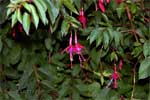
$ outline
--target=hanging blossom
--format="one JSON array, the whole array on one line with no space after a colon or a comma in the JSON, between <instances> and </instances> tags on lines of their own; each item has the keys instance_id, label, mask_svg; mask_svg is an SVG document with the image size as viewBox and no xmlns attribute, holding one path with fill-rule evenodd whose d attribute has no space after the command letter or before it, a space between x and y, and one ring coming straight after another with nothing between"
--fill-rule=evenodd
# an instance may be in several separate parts
<instances>
[{"instance_id":1,"label":"hanging blossom","mask_svg":"<svg viewBox=\"0 0 150 100\"><path fill-rule=\"evenodd\" d=\"M100 10L104 13L105 13L105 8L103 3L105 2L102 0L98 0L98 5Z\"/></svg>"},{"instance_id":2,"label":"hanging blossom","mask_svg":"<svg viewBox=\"0 0 150 100\"><path fill-rule=\"evenodd\" d=\"M78 44L77 33L75 31L75 43L74 50L75 54L78 54L79 56L80 65L82 68L82 62L86 60L85 59L82 54L82 50L84 49L84 46L79 43Z\"/></svg>"},{"instance_id":3,"label":"hanging blossom","mask_svg":"<svg viewBox=\"0 0 150 100\"><path fill-rule=\"evenodd\" d=\"M69 53L70 57L70 60L71 66L72 68L73 56L75 54L79 55L80 66L83 67L82 64L83 61L85 61L85 59L82 54L82 50L84 49L84 46L79 43L78 42L77 38L77 34L75 31L75 35L74 42L75 40L75 45L72 45L72 34L71 34L69 42L69 46L68 47L64 49L62 53L65 52Z\"/></svg>"},{"instance_id":4,"label":"hanging blossom","mask_svg":"<svg viewBox=\"0 0 150 100\"><path fill-rule=\"evenodd\" d=\"M21 32L23 32L23 28L22 24L19 24L18 28L19 26L19 32L23 33Z\"/></svg>"},{"instance_id":5,"label":"hanging blossom","mask_svg":"<svg viewBox=\"0 0 150 100\"><path fill-rule=\"evenodd\" d=\"M110 0L107 0L104 2L104 0L98 0L98 5L100 10L101 10L104 14L106 10L105 9L104 3L107 2L105 3L109 4L110 2Z\"/></svg>"},{"instance_id":6,"label":"hanging blossom","mask_svg":"<svg viewBox=\"0 0 150 100\"><path fill-rule=\"evenodd\" d=\"M114 89L118 88L118 82L117 82L119 78L119 75L117 71L116 64L114 64L114 71L112 75L111 76L111 80L113 80L113 88L116 88Z\"/></svg>"},{"instance_id":7,"label":"hanging blossom","mask_svg":"<svg viewBox=\"0 0 150 100\"><path fill-rule=\"evenodd\" d=\"M72 68L73 56L74 50L74 46L72 44L72 33L71 33L69 41L69 46L64 49L62 53L65 52L69 53L71 66Z\"/></svg>"},{"instance_id":8,"label":"hanging blossom","mask_svg":"<svg viewBox=\"0 0 150 100\"><path fill-rule=\"evenodd\" d=\"M116 0L116 3L119 4L123 1L121 0Z\"/></svg>"},{"instance_id":9,"label":"hanging blossom","mask_svg":"<svg viewBox=\"0 0 150 100\"><path fill-rule=\"evenodd\" d=\"M81 24L82 24L82 28L85 28L86 26L87 20L84 14L84 10L83 7L82 7L79 12L79 17L78 18Z\"/></svg>"}]
</instances>

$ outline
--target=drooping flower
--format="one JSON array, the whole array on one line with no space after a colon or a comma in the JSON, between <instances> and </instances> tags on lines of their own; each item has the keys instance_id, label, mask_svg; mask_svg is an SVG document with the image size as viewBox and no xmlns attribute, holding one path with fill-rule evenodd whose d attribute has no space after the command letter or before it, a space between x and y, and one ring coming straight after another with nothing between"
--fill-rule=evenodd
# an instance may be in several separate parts
<instances>
[{"instance_id":1,"label":"drooping flower","mask_svg":"<svg viewBox=\"0 0 150 100\"><path fill-rule=\"evenodd\" d=\"M78 44L77 33L75 31L75 43L74 50L75 54L78 54L79 56L80 66L83 67L82 62L86 60L85 59L83 55L82 56L82 51L84 48L84 46L79 43Z\"/></svg>"},{"instance_id":2,"label":"drooping flower","mask_svg":"<svg viewBox=\"0 0 150 100\"><path fill-rule=\"evenodd\" d=\"M104 13L105 13L105 8L103 2L103 0L98 0L98 5L100 10Z\"/></svg>"},{"instance_id":3,"label":"drooping flower","mask_svg":"<svg viewBox=\"0 0 150 100\"><path fill-rule=\"evenodd\" d=\"M72 33L70 36L69 42L69 46L64 49L62 53L65 52L69 53L71 66L72 68L73 56L74 50L74 46L72 44Z\"/></svg>"},{"instance_id":4,"label":"drooping flower","mask_svg":"<svg viewBox=\"0 0 150 100\"><path fill-rule=\"evenodd\" d=\"M18 28L19 26L19 32L23 33L21 32L23 32L23 28L22 24L19 24Z\"/></svg>"},{"instance_id":5,"label":"drooping flower","mask_svg":"<svg viewBox=\"0 0 150 100\"><path fill-rule=\"evenodd\" d=\"M116 64L114 64L114 71L112 75L111 74L111 79L113 79L113 88L116 88L114 89L118 88L118 83L117 82L119 78L118 72L117 72L116 68Z\"/></svg>"},{"instance_id":6,"label":"drooping flower","mask_svg":"<svg viewBox=\"0 0 150 100\"><path fill-rule=\"evenodd\" d=\"M70 57L70 61L71 65L72 68L73 56L73 55L77 54L79 57L80 64L81 68L83 66L82 63L82 62L86 60L85 59L82 54L82 49L83 51L84 46L79 43L78 42L77 38L77 34L75 31L75 35L74 39L75 43L76 44L72 45L72 33L69 40L69 46L62 51L62 53L65 52L69 53Z\"/></svg>"},{"instance_id":7,"label":"drooping flower","mask_svg":"<svg viewBox=\"0 0 150 100\"><path fill-rule=\"evenodd\" d=\"M80 23L82 24L82 28L85 28L86 26L87 20L84 14L84 11L83 6L80 10L78 20L79 18Z\"/></svg>"},{"instance_id":8,"label":"drooping flower","mask_svg":"<svg viewBox=\"0 0 150 100\"><path fill-rule=\"evenodd\" d=\"M110 3L110 0L106 0L106 3Z\"/></svg>"},{"instance_id":9,"label":"drooping flower","mask_svg":"<svg viewBox=\"0 0 150 100\"><path fill-rule=\"evenodd\" d=\"M116 3L119 4L123 1L121 0L116 0Z\"/></svg>"},{"instance_id":10,"label":"drooping flower","mask_svg":"<svg viewBox=\"0 0 150 100\"><path fill-rule=\"evenodd\" d=\"M123 63L122 58L119 62L119 70L122 70Z\"/></svg>"}]
</instances>

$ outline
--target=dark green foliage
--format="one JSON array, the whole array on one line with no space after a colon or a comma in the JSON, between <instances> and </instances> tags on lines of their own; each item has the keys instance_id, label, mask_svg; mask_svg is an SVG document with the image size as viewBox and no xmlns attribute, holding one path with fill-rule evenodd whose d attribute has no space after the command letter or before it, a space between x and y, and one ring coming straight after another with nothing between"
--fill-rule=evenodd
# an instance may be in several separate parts
<instances>
[{"instance_id":1,"label":"dark green foliage","mask_svg":"<svg viewBox=\"0 0 150 100\"><path fill-rule=\"evenodd\" d=\"M117 0L110 0L110 4L105 4L106 12L102 13L99 9L96 12L95 7L98 1L96 0L34 0L31 2L27 0L4 0L0 0L0 10L1 14L0 21L0 100L125 100L149 100L150 96L150 20L149 22L150 15L148 11L150 3L148 0L143 1L137 0L126 0L119 5L115 1ZM68 46L70 33L73 33L73 41L74 39L74 32L77 32L78 36L78 42L84 45L83 54L87 61L82 62L83 67L82 68L77 54L74 54L73 68L70 67L69 54L61 52ZM113 70L114 63L116 64L118 69L120 60L123 60L123 66L121 71L117 70L119 75L118 88L114 90L113 85L108 86ZM82 5L84 8L85 16L87 19L87 25L85 29L82 29L80 22L78 21L79 11ZM128 7L132 18L130 20L125 7ZM22 24L23 31L20 30L20 25ZM12 10L14 6L17 9Z\"/></svg>"}]
</instances>

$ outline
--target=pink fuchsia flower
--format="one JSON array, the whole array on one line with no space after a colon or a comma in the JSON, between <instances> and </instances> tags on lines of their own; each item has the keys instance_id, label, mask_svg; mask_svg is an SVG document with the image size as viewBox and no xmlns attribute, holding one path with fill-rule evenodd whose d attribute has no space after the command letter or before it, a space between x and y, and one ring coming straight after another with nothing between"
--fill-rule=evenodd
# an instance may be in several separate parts
<instances>
[{"instance_id":1,"label":"pink fuchsia flower","mask_svg":"<svg viewBox=\"0 0 150 100\"><path fill-rule=\"evenodd\" d=\"M119 70L122 70L123 63L122 58L119 62Z\"/></svg>"},{"instance_id":2,"label":"pink fuchsia flower","mask_svg":"<svg viewBox=\"0 0 150 100\"><path fill-rule=\"evenodd\" d=\"M110 0L106 0L106 3L110 3Z\"/></svg>"},{"instance_id":3,"label":"pink fuchsia flower","mask_svg":"<svg viewBox=\"0 0 150 100\"><path fill-rule=\"evenodd\" d=\"M82 28L85 28L86 26L87 21L85 16L84 13L83 6L80 10L78 20L79 18L80 23L82 24Z\"/></svg>"},{"instance_id":4,"label":"pink fuchsia flower","mask_svg":"<svg viewBox=\"0 0 150 100\"><path fill-rule=\"evenodd\" d=\"M75 43L74 50L75 54L78 54L79 56L79 58L80 62L85 61L85 60L82 54L82 50L84 49L84 46L79 43L78 44L77 33L75 31Z\"/></svg>"},{"instance_id":5,"label":"pink fuchsia flower","mask_svg":"<svg viewBox=\"0 0 150 100\"><path fill-rule=\"evenodd\" d=\"M116 88L114 89L118 88L118 83L117 82L119 78L118 72L117 72L116 68L116 64L114 64L114 71L112 75L111 74L111 79L113 79L113 88Z\"/></svg>"},{"instance_id":6,"label":"pink fuchsia flower","mask_svg":"<svg viewBox=\"0 0 150 100\"><path fill-rule=\"evenodd\" d=\"M22 24L19 24L18 28L19 26L19 32L23 33L21 32L23 32L23 28Z\"/></svg>"},{"instance_id":7,"label":"pink fuchsia flower","mask_svg":"<svg viewBox=\"0 0 150 100\"><path fill-rule=\"evenodd\" d=\"M72 44L72 33L70 36L69 42L69 46L68 47L64 49L62 53L65 52L69 53L71 66L72 68L73 56L74 50L74 46Z\"/></svg>"},{"instance_id":8,"label":"pink fuchsia flower","mask_svg":"<svg viewBox=\"0 0 150 100\"><path fill-rule=\"evenodd\" d=\"M100 10L104 13L105 13L105 8L103 2L105 1L101 0L98 0L98 5Z\"/></svg>"},{"instance_id":9,"label":"pink fuchsia flower","mask_svg":"<svg viewBox=\"0 0 150 100\"><path fill-rule=\"evenodd\" d=\"M116 0L116 3L119 4L123 1L121 0Z\"/></svg>"}]
</instances>

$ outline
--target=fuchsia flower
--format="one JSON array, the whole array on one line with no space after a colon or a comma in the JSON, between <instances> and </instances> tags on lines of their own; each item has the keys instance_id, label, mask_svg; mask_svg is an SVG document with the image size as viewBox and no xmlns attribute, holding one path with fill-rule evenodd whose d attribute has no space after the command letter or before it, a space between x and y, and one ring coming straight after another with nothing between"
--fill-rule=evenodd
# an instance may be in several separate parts
<instances>
[{"instance_id":1,"label":"fuchsia flower","mask_svg":"<svg viewBox=\"0 0 150 100\"><path fill-rule=\"evenodd\" d=\"M103 0L98 0L98 5L100 9L104 14L105 12L105 8L103 2L104 4Z\"/></svg>"},{"instance_id":2,"label":"fuchsia flower","mask_svg":"<svg viewBox=\"0 0 150 100\"><path fill-rule=\"evenodd\" d=\"M98 0L98 5L100 10L104 13L105 13L105 8L104 4L106 3L109 4L110 2L110 0L105 0L105 3L104 0Z\"/></svg>"},{"instance_id":3,"label":"fuchsia flower","mask_svg":"<svg viewBox=\"0 0 150 100\"><path fill-rule=\"evenodd\" d=\"M79 55L79 59L81 67L82 67L82 64L81 64L84 60L85 62L85 60L82 54L82 49L83 51L84 46L79 43L78 44L77 35L75 32L75 39L74 37L75 41L75 45L72 45L72 34L71 34L69 42L69 46L62 51L65 52L69 53L70 57L71 66L72 68L73 56L74 54L78 54Z\"/></svg>"},{"instance_id":4,"label":"fuchsia flower","mask_svg":"<svg viewBox=\"0 0 150 100\"><path fill-rule=\"evenodd\" d=\"M114 71L112 75L111 76L111 80L112 78L114 83L113 84L113 88L116 88L114 89L118 88L118 83L117 82L119 78L118 72L117 72L116 68L116 64L114 64Z\"/></svg>"},{"instance_id":5,"label":"fuchsia flower","mask_svg":"<svg viewBox=\"0 0 150 100\"><path fill-rule=\"evenodd\" d=\"M79 18L80 23L82 24L82 28L85 28L86 27L86 23L87 21L85 16L84 13L83 6L80 10L78 20Z\"/></svg>"},{"instance_id":6,"label":"fuchsia flower","mask_svg":"<svg viewBox=\"0 0 150 100\"><path fill-rule=\"evenodd\" d=\"M110 0L106 0L106 3L110 3Z\"/></svg>"},{"instance_id":7,"label":"fuchsia flower","mask_svg":"<svg viewBox=\"0 0 150 100\"><path fill-rule=\"evenodd\" d=\"M72 33L69 40L69 46L62 51L65 52L69 53L71 66L72 67L73 56L74 50L74 46L72 44Z\"/></svg>"},{"instance_id":8,"label":"fuchsia flower","mask_svg":"<svg viewBox=\"0 0 150 100\"><path fill-rule=\"evenodd\" d=\"M23 32L23 28L22 24L19 24L18 28L19 26L19 32Z\"/></svg>"},{"instance_id":9,"label":"fuchsia flower","mask_svg":"<svg viewBox=\"0 0 150 100\"><path fill-rule=\"evenodd\" d=\"M79 56L80 65L82 68L82 61L85 61L85 59L82 54L82 49L83 51L84 46L79 43L78 42L77 37L77 33L75 31L75 43L74 50L75 54L78 54Z\"/></svg>"},{"instance_id":10,"label":"fuchsia flower","mask_svg":"<svg viewBox=\"0 0 150 100\"><path fill-rule=\"evenodd\" d=\"M121 0L116 0L116 3L119 4L123 1Z\"/></svg>"}]
</instances>

